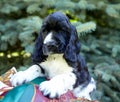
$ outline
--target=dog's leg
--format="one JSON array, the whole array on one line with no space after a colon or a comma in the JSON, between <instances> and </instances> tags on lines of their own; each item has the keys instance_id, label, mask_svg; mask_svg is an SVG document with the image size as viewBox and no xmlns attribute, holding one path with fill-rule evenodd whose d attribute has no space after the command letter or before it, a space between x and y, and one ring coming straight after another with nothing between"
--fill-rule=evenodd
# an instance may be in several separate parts
<instances>
[{"instance_id":1,"label":"dog's leg","mask_svg":"<svg viewBox=\"0 0 120 102\"><path fill-rule=\"evenodd\" d=\"M71 72L69 73L58 75L52 78L51 80L47 81L41 83L39 88L43 93L45 96L49 96L50 98L61 97L59 96L65 93L69 90L72 90L74 85L76 81L76 77L74 73Z\"/></svg>"},{"instance_id":2,"label":"dog's leg","mask_svg":"<svg viewBox=\"0 0 120 102\"><path fill-rule=\"evenodd\" d=\"M89 100L91 100L91 96L90 98L91 93L93 93L96 89L96 84L93 78L91 78L91 80L88 85L84 86L85 85L80 85L73 90L74 95L77 97L85 98Z\"/></svg>"},{"instance_id":3,"label":"dog's leg","mask_svg":"<svg viewBox=\"0 0 120 102\"><path fill-rule=\"evenodd\" d=\"M32 65L32 66L28 68L28 69L24 71L21 71L17 72L13 77L12 76L10 80L13 87L14 86L21 85L22 84L30 81L40 76L43 76L43 73L42 75L41 70L39 66L37 65Z\"/></svg>"}]
</instances>

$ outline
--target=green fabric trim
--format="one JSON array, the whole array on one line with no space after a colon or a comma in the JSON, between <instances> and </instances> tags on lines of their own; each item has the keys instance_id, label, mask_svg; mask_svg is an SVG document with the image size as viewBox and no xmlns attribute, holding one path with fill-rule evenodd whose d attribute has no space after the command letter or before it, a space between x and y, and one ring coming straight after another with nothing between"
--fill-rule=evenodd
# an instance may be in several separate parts
<instances>
[{"instance_id":1,"label":"green fabric trim","mask_svg":"<svg viewBox=\"0 0 120 102\"><path fill-rule=\"evenodd\" d=\"M8 92L7 93L4 97L4 98L0 100L0 102L32 102L29 100L31 100L34 94L34 85L37 84L37 85L46 80L47 79L43 77L39 77L30 82L29 83L18 86Z\"/></svg>"}]
</instances>

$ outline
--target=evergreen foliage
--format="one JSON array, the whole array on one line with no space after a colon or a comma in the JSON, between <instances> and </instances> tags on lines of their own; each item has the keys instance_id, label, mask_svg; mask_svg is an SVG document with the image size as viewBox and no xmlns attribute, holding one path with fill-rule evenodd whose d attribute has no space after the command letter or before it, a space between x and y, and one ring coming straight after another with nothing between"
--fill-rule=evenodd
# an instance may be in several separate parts
<instances>
[{"instance_id":1,"label":"evergreen foliage","mask_svg":"<svg viewBox=\"0 0 120 102\"><path fill-rule=\"evenodd\" d=\"M120 100L120 55L120 1L118 0L61 0L7 0L0 0L0 75L10 68L11 66L15 66L22 69L26 66L29 66L31 62L29 56L33 49L34 43L37 36L38 36L42 21L47 15L55 11L60 11L67 15L74 26L76 26L81 43L81 53L86 59L87 64L90 72L92 76L96 79L97 83L97 90L93 96L102 102L119 102ZM18 53L16 57L16 52Z\"/></svg>"}]
</instances>

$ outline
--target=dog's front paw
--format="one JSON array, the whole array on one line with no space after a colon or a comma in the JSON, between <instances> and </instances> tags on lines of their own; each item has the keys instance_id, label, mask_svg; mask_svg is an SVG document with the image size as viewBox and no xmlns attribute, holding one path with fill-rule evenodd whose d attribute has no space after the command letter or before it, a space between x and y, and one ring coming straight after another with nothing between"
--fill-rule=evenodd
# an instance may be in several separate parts
<instances>
[{"instance_id":1,"label":"dog's front paw","mask_svg":"<svg viewBox=\"0 0 120 102\"><path fill-rule=\"evenodd\" d=\"M46 81L41 83L39 88L42 92L44 96L48 96L50 98L57 98L61 96L59 95L61 95L67 91L64 86L63 83L60 83L59 80L54 81L56 80L52 81L54 80L49 80L51 81Z\"/></svg>"},{"instance_id":2,"label":"dog's front paw","mask_svg":"<svg viewBox=\"0 0 120 102\"><path fill-rule=\"evenodd\" d=\"M21 72L18 72L14 75L11 77L10 81L12 85L12 86L16 86L20 85L29 81L26 74L25 75L24 71L19 71Z\"/></svg>"}]
</instances>

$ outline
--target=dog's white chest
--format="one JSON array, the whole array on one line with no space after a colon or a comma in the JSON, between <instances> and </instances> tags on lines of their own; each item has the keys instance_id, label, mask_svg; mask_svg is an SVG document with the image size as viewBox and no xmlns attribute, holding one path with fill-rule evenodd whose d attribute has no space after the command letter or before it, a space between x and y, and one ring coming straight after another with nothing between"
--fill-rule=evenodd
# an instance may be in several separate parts
<instances>
[{"instance_id":1,"label":"dog's white chest","mask_svg":"<svg viewBox=\"0 0 120 102\"><path fill-rule=\"evenodd\" d=\"M61 74L68 72L71 72L72 71L72 67L69 66L63 57L63 54L54 54L49 56L48 56L47 60L39 64L43 67L43 68L45 71L46 77L47 75L50 79L55 76Z\"/></svg>"}]
</instances>

